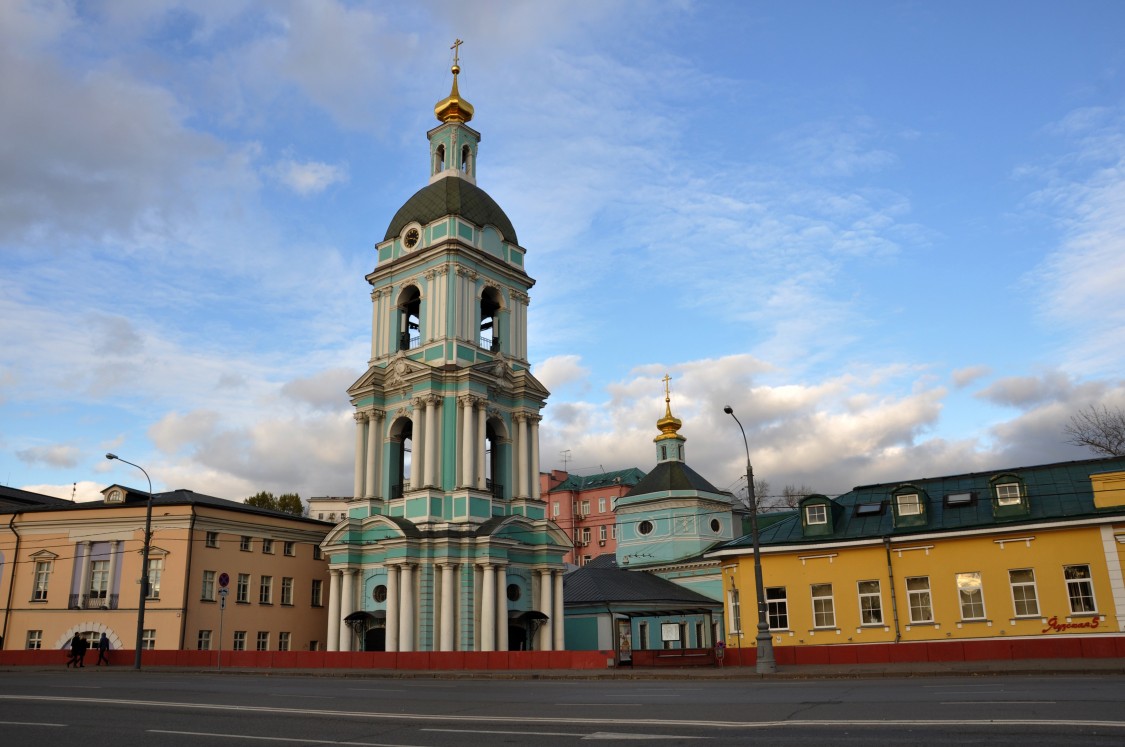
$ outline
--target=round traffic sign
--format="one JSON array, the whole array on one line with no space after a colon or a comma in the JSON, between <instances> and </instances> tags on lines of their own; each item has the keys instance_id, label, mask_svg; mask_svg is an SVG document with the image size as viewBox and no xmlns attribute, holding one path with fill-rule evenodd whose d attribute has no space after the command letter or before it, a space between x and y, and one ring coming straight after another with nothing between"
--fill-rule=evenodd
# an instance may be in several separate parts
<instances>
[{"instance_id":1,"label":"round traffic sign","mask_svg":"<svg viewBox=\"0 0 1125 747\"><path fill-rule=\"evenodd\" d=\"M229 575L224 572L219 575L218 579L219 587L223 588L227 587L229 583Z\"/></svg>"}]
</instances>

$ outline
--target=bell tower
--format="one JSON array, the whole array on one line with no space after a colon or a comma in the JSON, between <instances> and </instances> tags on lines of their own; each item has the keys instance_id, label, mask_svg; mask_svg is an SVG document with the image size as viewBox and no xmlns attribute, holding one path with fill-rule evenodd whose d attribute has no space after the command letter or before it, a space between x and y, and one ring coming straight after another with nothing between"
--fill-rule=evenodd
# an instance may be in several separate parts
<instances>
[{"instance_id":1,"label":"bell tower","mask_svg":"<svg viewBox=\"0 0 1125 747\"><path fill-rule=\"evenodd\" d=\"M459 39L454 45L451 92L433 107L439 124L427 133L429 180L397 210L376 250L376 267L365 277L371 288L372 340L367 370L348 390L355 418L353 493L347 516L321 544L330 561L329 650L356 650L359 635L346 625L372 625L378 636L364 644L391 651L506 650L510 647L562 649L562 558L571 546L565 534L548 519L539 492L539 423L549 392L530 372L527 349L527 313L532 285L514 227L500 206L476 184L480 133L469 126L475 109L459 92ZM518 626L509 616L533 612Z\"/></svg>"}]
</instances>

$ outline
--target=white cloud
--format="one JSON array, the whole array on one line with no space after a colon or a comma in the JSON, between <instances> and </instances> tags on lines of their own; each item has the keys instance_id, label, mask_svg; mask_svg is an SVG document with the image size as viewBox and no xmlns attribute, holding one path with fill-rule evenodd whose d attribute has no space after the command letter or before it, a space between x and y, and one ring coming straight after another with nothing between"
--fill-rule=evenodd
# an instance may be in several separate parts
<instances>
[{"instance_id":1,"label":"white cloud","mask_svg":"<svg viewBox=\"0 0 1125 747\"><path fill-rule=\"evenodd\" d=\"M982 378L991 374L991 368L984 365L978 365L954 370L951 374L951 378L954 384L958 388L963 388Z\"/></svg>"},{"instance_id":2,"label":"white cloud","mask_svg":"<svg viewBox=\"0 0 1125 747\"><path fill-rule=\"evenodd\" d=\"M271 171L280 183L300 195L305 196L321 192L334 184L345 182L347 178L347 172L346 167L311 161L301 163L287 159L278 162Z\"/></svg>"},{"instance_id":3,"label":"white cloud","mask_svg":"<svg viewBox=\"0 0 1125 747\"><path fill-rule=\"evenodd\" d=\"M80 481L69 485L54 485L50 484L28 485L22 486L20 489L25 491L78 502L102 501L104 497L101 492L107 485L89 481Z\"/></svg>"},{"instance_id":4,"label":"white cloud","mask_svg":"<svg viewBox=\"0 0 1125 747\"><path fill-rule=\"evenodd\" d=\"M78 465L80 452L74 445L55 444L27 448L16 451L16 456L22 461L30 465L44 465L57 468L72 468Z\"/></svg>"}]
</instances>

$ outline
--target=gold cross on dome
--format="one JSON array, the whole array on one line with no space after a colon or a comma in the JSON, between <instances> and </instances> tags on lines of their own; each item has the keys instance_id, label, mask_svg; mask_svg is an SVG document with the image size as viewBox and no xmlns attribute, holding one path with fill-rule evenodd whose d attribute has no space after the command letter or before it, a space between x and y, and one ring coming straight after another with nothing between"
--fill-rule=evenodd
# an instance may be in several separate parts
<instances>
[{"instance_id":1,"label":"gold cross on dome","mask_svg":"<svg viewBox=\"0 0 1125 747\"><path fill-rule=\"evenodd\" d=\"M670 397L670 389L669 384L671 377L666 374L662 381L664 382L665 386L666 399Z\"/></svg>"},{"instance_id":2,"label":"gold cross on dome","mask_svg":"<svg viewBox=\"0 0 1125 747\"><path fill-rule=\"evenodd\" d=\"M455 41L451 48L455 52L454 61L454 65L459 65L459 46L465 43L459 39L455 39Z\"/></svg>"}]
</instances>

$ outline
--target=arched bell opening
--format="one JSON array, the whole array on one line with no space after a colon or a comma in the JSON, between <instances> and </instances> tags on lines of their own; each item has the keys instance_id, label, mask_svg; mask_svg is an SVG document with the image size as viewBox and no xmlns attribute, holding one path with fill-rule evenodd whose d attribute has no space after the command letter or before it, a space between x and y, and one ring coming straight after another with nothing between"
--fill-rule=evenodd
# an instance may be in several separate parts
<instances>
[{"instance_id":1,"label":"arched bell opening","mask_svg":"<svg viewBox=\"0 0 1125 747\"><path fill-rule=\"evenodd\" d=\"M421 311L421 291L415 286L409 285L400 293L396 311L398 319L399 341L399 350L408 350L419 347L421 343L421 335L420 331L421 323L420 315Z\"/></svg>"},{"instance_id":2,"label":"arched bell opening","mask_svg":"<svg viewBox=\"0 0 1125 747\"><path fill-rule=\"evenodd\" d=\"M499 326L500 314L502 307L502 302L498 289L488 287L482 292L480 304L480 346L491 351L500 351L501 339Z\"/></svg>"},{"instance_id":3,"label":"arched bell opening","mask_svg":"<svg viewBox=\"0 0 1125 747\"><path fill-rule=\"evenodd\" d=\"M506 467L508 457L507 453L509 442L508 431L502 419L495 417L487 419L485 435L485 470L486 484L494 499L501 500L505 499L507 486L504 477L508 473Z\"/></svg>"},{"instance_id":4,"label":"arched bell opening","mask_svg":"<svg viewBox=\"0 0 1125 747\"><path fill-rule=\"evenodd\" d=\"M446 153L444 144L439 144L435 149L434 153L433 174L438 174L445 170Z\"/></svg>"},{"instance_id":5,"label":"arched bell opening","mask_svg":"<svg viewBox=\"0 0 1125 747\"><path fill-rule=\"evenodd\" d=\"M471 163L472 153L469 145L464 145L461 150L460 169L462 173L471 174Z\"/></svg>"},{"instance_id":6,"label":"arched bell opening","mask_svg":"<svg viewBox=\"0 0 1125 747\"><path fill-rule=\"evenodd\" d=\"M391 425L388 438L390 448L389 471L388 475L392 498L401 498L410 481L412 462L412 430L413 424L410 418L400 416Z\"/></svg>"}]
</instances>

